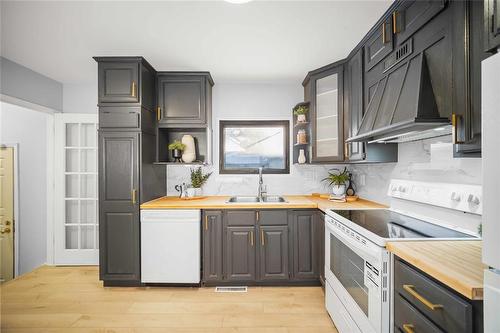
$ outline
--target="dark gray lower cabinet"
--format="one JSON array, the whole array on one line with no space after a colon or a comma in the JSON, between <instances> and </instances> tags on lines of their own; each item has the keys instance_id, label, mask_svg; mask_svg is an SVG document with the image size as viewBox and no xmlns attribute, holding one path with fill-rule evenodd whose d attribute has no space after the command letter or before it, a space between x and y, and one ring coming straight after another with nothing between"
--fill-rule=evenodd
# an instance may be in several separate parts
<instances>
[{"instance_id":1,"label":"dark gray lower cabinet","mask_svg":"<svg viewBox=\"0 0 500 333\"><path fill-rule=\"evenodd\" d=\"M316 226L317 237L316 246L318 250L318 256L317 254L318 262L319 278L322 285L325 286L325 213L318 211L316 215L315 228Z\"/></svg>"},{"instance_id":2,"label":"dark gray lower cabinet","mask_svg":"<svg viewBox=\"0 0 500 333\"><path fill-rule=\"evenodd\" d=\"M223 276L223 236L222 211L205 211L203 218L203 277L205 281L217 281L222 280Z\"/></svg>"},{"instance_id":3,"label":"dark gray lower cabinet","mask_svg":"<svg viewBox=\"0 0 500 333\"><path fill-rule=\"evenodd\" d=\"M318 280L317 258L316 233L315 220L316 210L308 210L298 211L293 211L292 218L293 237L292 241L293 255L293 278L297 280Z\"/></svg>"},{"instance_id":4,"label":"dark gray lower cabinet","mask_svg":"<svg viewBox=\"0 0 500 333\"><path fill-rule=\"evenodd\" d=\"M324 226L322 217L317 210L290 210L268 209L266 210L208 210L203 212L203 282L207 284L275 284L279 283L302 284L318 284L319 271L318 267L324 266L318 252L324 251L321 247L322 237L320 231Z\"/></svg>"},{"instance_id":5,"label":"dark gray lower cabinet","mask_svg":"<svg viewBox=\"0 0 500 333\"><path fill-rule=\"evenodd\" d=\"M140 277L139 226L139 150L140 132L130 131L99 132L99 209L100 279L107 281L137 281Z\"/></svg>"},{"instance_id":6,"label":"dark gray lower cabinet","mask_svg":"<svg viewBox=\"0 0 500 333\"><path fill-rule=\"evenodd\" d=\"M484 34L485 38L484 45L485 50L489 51L491 50L495 51L500 45L500 0L484 0L484 16L485 20L484 29Z\"/></svg>"},{"instance_id":7,"label":"dark gray lower cabinet","mask_svg":"<svg viewBox=\"0 0 500 333\"><path fill-rule=\"evenodd\" d=\"M225 259L224 272L225 279L228 281L256 281L256 258L255 235L255 226L226 226L226 238L224 250Z\"/></svg>"},{"instance_id":8,"label":"dark gray lower cabinet","mask_svg":"<svg viewBox=\"0 0 500 333\"><path fill-rule=\"evenodd\" d=\"M396 257L394 261L394 320L395 330L404 332L406 327L415 332L451 332L455 333L478 332L483 332L482 322L483 318L482 302L476 302L468 300L402 260ZM437 305L432 309L428 304ZM429 304L423 302L423 300L427 300Z\"/></svg>"},{"instance_id":9,"label":"dark gray lower cabinet","mask_svg":"<svg viewBox=\"0 0 500 333\"><path fill-rule=\"evenodd\" d=\"M260 268L259 273L259 279L263 281L270 280L289 280L289 257L288 255L289 239L288 235L289 231L288 225L282 225L280 226L260 226L259 249Z\"/></svg>"}]
</instances>

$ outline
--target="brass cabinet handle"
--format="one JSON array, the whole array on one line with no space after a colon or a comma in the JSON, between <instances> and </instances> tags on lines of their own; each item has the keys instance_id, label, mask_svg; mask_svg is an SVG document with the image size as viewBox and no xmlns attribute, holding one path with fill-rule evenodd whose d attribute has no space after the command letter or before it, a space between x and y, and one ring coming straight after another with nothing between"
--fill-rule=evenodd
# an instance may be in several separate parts
<instances>
[{"instance_id":1,"label":"brass cabinet handle","mask_svg":"<svg viewBox=\"0 0 500 333\"><path fill-rule=\"evenodd\" d=\"M256 214L256 219L258 222L260 218L259 214L259 211L257 211Z\"/></svg>"},{"instance_id":2,"label":"brass cabinet handle","mask_svg":"<svg viewBox=\"0 0 500 333\"><path fill-rule=\"evenodd\" d=\"M414 333L414 325L412 324L403 324L403 329L405 332L406 333Z\"/></svg>"},{"instance_id":3,"label":"brass cabinet handle","mask_svg":"<svg viewBox=\"0 0 500 333\"><path fill-rule=\"evenodd\" d=\"M250 242L251 246L254 246L254 235L253 231L250 231Z\"/></svg>"},{"instance_id":4,"label":"brass cabinet handle","mask_svg":"<svg viewBox=\"0 0 500 333\"><path fill-rule=\"evenodd\" d=\"M394 11L392 14L393 33L395 34L398 33L397 26L397 19L398 11Z\"/></svg>"},{"instance_id":5,"label":"brass cabinet handle","mask_svg":"<svg viewBox=\"0 0 500 333\"><path fill-rule=\"evenodd\" d=\"M261 227L261 245L264 246L265 246L265 242L264 231Z\"/></svg>"},{"instance_id":6,"label":"brass cabinet handle","mask_svg":"<svg viewBox=\"0 0 500 333\"><path fill-rule=\"evenodd\" d=\"M159 107L157 107L157 120L160 121L161 119L161 108Z\"/></svg>"},{"instance_id":7,"label":"brass cabinet handle","mask_svg":"<svg viewBox=\"0 0 500 333\"><path fill-rule=\"evenodd\" d=\"M407 284L403 285L403 289L406 291L427 307L432 310L440 309L444 306L440 304L434 304L432 303L417 292L414 285L405 285Z\"/></svg>"},{"instance_id":8,"label":"brass cabinet handle","mask_svg":"<svg viewBox=\"0 0 500 333\"><path fill-rule=\"evenodd\" d=\"M344 154L346 159L350 158L349 157L349 143L345 142L344 147Z\"/></svg>"},{"instance_id":9,"label":"brass cabinet handle","mask_svg":"<svg viewBox=\"0 0 500 333\"><path fill-rule=\"evenodd\" d=\"M205 218L205 230L208 230L208 215L206 215Z\"/></svg>"},{"instance_id":10,"label":"brass cabinet handle","mask_svg":"<svg viewBox=\"0 0 500 333\"><path fill-rule=\"evenodd\" d=\"M132 81L131 92L132 97L136 97L137 93L136 95L136 82L134 81Z\"/></svg>"},{"instance_id":11,"label":"brass cabinet handle","mask_svg":"<svg viewBox=\"0 0 500 333\"><path fill-rule=\"evenodd\" d=\"M4 234L9 233L11 232L11 228L7 227L5 228L1 230L0 229L0 234Z\"/></svg>"},{"instance_id":12,"label":"brass cabinet handle","mask_svg":"<svg viewBox=\"0 0 500 333\"><path fill-rule=\"evenodd\" d=\"M461 116L454 113L452 115L452 136L453 144L460 144L464 143L464 142L458 139L458 134L459 130L458 127L460 122L462 118Z\"/></svg>"},{"instance_id":13,"label":"brass cabinet handle","mask_svg":"<svg viewBox=\"0 0 500 333\"><path fill-rule=\"evenodd\" d=\"M132 203L135 205L137 202L137 197L136 199L137 194L137 190L136 189L132 189L131 191Z\"/></svg>"}]
</instances>

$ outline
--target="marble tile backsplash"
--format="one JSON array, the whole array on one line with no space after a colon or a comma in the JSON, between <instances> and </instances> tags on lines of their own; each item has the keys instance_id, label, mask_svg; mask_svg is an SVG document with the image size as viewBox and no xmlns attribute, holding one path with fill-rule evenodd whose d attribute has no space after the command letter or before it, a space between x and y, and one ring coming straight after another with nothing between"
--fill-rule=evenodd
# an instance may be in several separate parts
<instances>
[{"instance_id":1,"label":"marble tile backsplash","mask_svg":"<svg viewBox=\"0 0 500 333\"><path fill-rule=\"evenodd\" d=\"M358 165L348 165L348 169L353 173L357 191L360 196L383 203L391 203L386 193L391 178L438 182L481 184L481 159L474 158L460 159L454 159L450 137L445 137L408 143L399 144L399 150L398 163L393 163ZM313 192L329 193L328 185L321 181L326 175L329 169L336 168L343 168L343 165L291 165L290 174L284 175L264 175L264 180L269 194L309 194ZM253 195L257 193L258 175L219 175L217 162L216 165L203 167L205 172L213 171L212 175L203 188L204 195ZM190 167L181 165L168 165L167 170L167 195L177 195L174 185L184 182L189 183L189 175Z\"/></svg>"}]
</instances>

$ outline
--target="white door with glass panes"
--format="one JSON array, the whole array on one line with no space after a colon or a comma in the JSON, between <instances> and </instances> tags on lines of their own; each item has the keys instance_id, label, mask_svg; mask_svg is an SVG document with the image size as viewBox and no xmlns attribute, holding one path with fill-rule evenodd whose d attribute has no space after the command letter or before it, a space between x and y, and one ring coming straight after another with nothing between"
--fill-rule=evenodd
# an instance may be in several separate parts
<instances>
[{"instance_id":1,"label":"white door with glass panes","mask_svg":"<svg viewBox=\"0 0 500 333\"><path fill-rule=\"evenodd\" d=\"M97 115L89 114L57 114L55 118L55 211L54 238L54 263L62 265L93 265L98 264L98 196L97 151Z\"/></svg>"}]
</instances>

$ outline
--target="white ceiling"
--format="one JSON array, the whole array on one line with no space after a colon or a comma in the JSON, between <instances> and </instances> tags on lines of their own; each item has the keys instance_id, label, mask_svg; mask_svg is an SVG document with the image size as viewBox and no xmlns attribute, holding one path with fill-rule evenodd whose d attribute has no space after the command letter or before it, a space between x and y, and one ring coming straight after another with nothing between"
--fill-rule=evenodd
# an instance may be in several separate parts
<instances>
[{"instance_id":1,"label":"white ceiling","mask_svg":"<svg viewBox=\"0 0 500 333\"><path fill-rule=\"evenodd\" d=\"M271 82L300 81L308 71L345 57L389 6L391 1L255 1L244 4L232 4L221 1L171 1L141 2L133 1L89 2L1 1L1 55L61 82L74 84L94 82L96 78L96 64L90 57L98 55L142 55L158 70L206 70L211 72L216 82L253 81Z\"/></svg>"}]
</instances>

